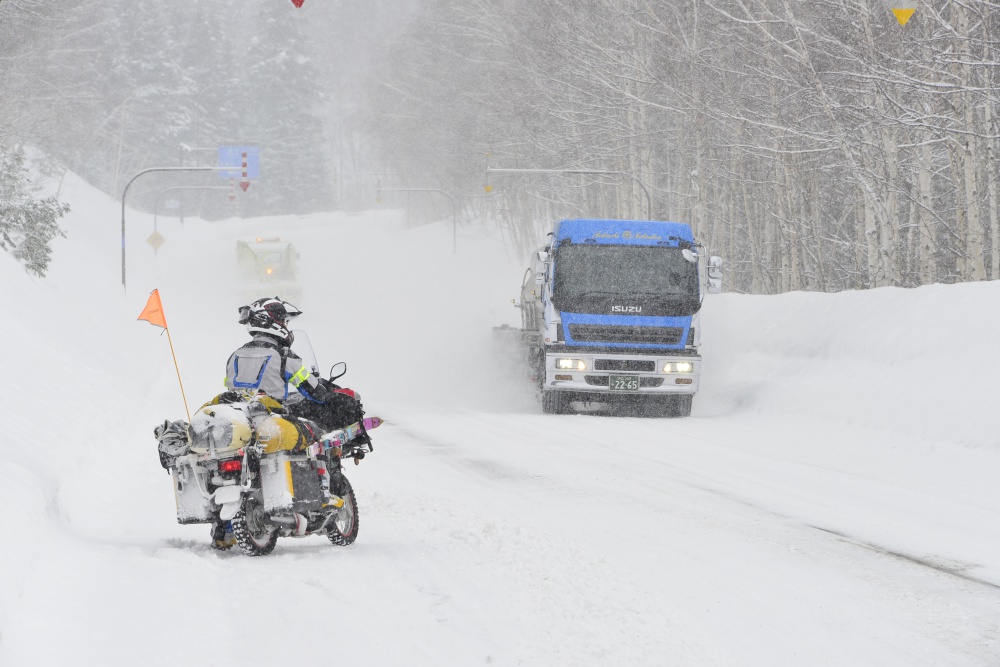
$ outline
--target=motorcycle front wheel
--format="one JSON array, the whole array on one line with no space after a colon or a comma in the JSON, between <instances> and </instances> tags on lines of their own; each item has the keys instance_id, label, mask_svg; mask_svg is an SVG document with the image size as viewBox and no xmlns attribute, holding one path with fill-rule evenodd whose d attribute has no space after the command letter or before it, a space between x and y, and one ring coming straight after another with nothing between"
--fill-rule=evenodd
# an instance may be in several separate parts
<instances>
[{"instance_id":1,"label":"motorcycle front wheel","mask_svg":"<svg viewBox=\"0 0 1000 667\"><path fill-rule=\"evenodd\" d=\"M342 546L347 546L353 543L357 537L359 522L359 517L357 503L354 491L348 479L342 473L337 473L331 481L332 490L345 501L344 507L340 509L334 518L327 534L328 539L335 545Z\"/></svg>"},{"instance_id":2,"label":"motorcycle front wheel","mask_svg":"<svg viewBox=\"0 0 1000 667\"><path fill-rule=\"evenodd\" d=\"M246 499L241 509L236 513L231 522L237 543L244 554L248 556L262 556L270 554L276 546L278 535L278 528L267 524L263 510L253 499Z\"/></svg>"}]
</instances>

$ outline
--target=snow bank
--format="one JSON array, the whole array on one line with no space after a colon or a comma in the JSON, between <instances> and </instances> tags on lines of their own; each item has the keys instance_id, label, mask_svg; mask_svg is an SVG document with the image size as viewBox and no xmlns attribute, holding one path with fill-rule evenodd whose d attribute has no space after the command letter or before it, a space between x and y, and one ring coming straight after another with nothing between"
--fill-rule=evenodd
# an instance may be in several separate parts
<instances>
[{"instance_id":1,"label":"snow bank","mask_svg":"<svg viewBox=\"0 0 1000 667\"><path fill-rule=\"evenodd\" d=\"M699 414L712 415L737 411L805 415L840 420L905 433L915 439L935 440L998 450L1000 441L994 420L995 380L1000 374L1000 362L995 333L1000 325L1000 310L990 306L1000 300L1000 282L927 286L915 289L886 288L833 294L793 293L776 296L721 295L706 300L703 323L704 379L696 402Z\"/></svg>"}]
</instances>

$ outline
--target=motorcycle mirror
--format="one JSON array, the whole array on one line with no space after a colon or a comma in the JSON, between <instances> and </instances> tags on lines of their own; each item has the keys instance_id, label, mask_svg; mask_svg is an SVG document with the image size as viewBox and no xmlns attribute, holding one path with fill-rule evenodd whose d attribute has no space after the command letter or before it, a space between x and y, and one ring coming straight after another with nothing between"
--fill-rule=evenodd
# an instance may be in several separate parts
<instances>
[{"instance_id":1,"label":"motorcycle mirror","mask_svg":"<svg viewBox=\"0 0 1000 667\"><path fill-rule=\"evenodd\" d=\"M330 380L333 381L343 376L347 371L347 367L346 362L341 361L333 365L330 372Z\"/></svg>"}]
</instances>

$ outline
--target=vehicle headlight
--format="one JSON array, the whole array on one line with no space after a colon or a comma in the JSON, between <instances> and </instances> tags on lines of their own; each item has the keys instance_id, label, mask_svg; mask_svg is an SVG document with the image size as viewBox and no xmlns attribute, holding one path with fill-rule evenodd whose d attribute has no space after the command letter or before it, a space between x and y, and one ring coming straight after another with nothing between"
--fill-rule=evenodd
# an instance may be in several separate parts
<instances>
[{"instance_id":1,"label":"vehicle headlight","mask_svg":"<svg viewBox=\"0 0 1000 667\"><path fill-rule=\"evenodd\" d=\"M692 362L683 361L679 362L665 362L663 369L663 373L692 373L694 369L694 365Z\"/></svg>"},{"instance_id":2,"label":"vehicle headlight","mask_svg":"<svg viewBox=\"0 0 1000 667\"><path fill-rule=\"evenodd\" d=\"M555 368L558 370L571 370L582 371L586 370L586 363L583 359L560 358L555 359Z\"/></svg>"}]
</instances>

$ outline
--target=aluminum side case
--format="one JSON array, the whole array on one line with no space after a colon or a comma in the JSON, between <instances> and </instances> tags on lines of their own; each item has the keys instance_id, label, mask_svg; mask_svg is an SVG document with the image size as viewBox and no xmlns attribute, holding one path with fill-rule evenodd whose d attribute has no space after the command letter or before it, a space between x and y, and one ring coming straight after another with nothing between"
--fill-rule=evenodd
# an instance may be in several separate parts
<instances>
[{"instance_id":1,"label":"aluminum side case","mask_svg":"<svg viewBox=\"0 0 1000 667\"><path fill-rule=\"evenodd\" d=\"M262 457L260 461L261 484L264 509L268 512L299 512L322 509L323 501L322 487L315 460L309 456L282 451Z\"/></svg>"},{"instance_id":2,"label":"aluminum side case","mask_svg":"<svg viewBox=\"0 0 1000 667\"><path fill-rule=\"evenodd\" d=\"M212 500L212 495L208 490L208 482L210 475L208 469L198 463L196 456L191 455L178 458L175 466L170 470L174 488L177 516L177 521L182 524L207 523L212 522L215 517L215 506Z\"/></svg>"}]
</instances>

